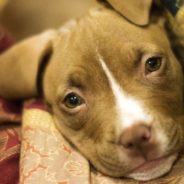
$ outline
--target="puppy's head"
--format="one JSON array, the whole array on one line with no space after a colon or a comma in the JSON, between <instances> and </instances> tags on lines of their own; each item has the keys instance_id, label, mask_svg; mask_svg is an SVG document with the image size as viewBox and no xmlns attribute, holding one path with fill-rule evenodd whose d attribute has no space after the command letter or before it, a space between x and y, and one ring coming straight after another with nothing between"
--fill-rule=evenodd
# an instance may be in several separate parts
<instances>
[{"instance_id":1,"label":"puppy's head","mask_svg":"<svg viewBox=\"0 0 184 184\"><path fill-rule=\"evenodd\" d=\"M40 36L36 44L42 44L42 48L37 56L37 63L34 68L38 68L38 64L42 58L49 59L43 75L43 84L42 88L46 100L51 105L57 127L66 138L75 145L78 149L99 171L110 176L119 177L128 177L140 180L149 180L161 176L169 171L176 160L183 147L183 136L184 128L183 123L184 113L183 108L184 104L183 97L183 74L181 66L171 51L170 46L163 27L156 23L151 24L144 28L136 26L128 22L115 12L109 9L104 8L92 12L77 22L74 21L70 26L63 27L60 31L51 36L48 33L45 38L48 42L39 42ZM27 70L17 81L18 87L21 83L26 84L25 76L29 75L28 80L31 75L37 76L38 69L34 69L34 72L30 73ZM13 48L13 52L12 49L0 57L2 64L5 59L13 58L12 53L16 53L16 48ZM11 97L6 91L14 90L11 84L2 83L4 84L0 86L6 89L1 95ZM35 49L26 49L25 54L24 61L32 60L32 52ZM36 94L35 86L31 86L33 88L32 93ZM30 84L22 86L28 90ZM19 90L16 97L20 97L22 95ZM48 50L51 57L43 57L48 55ZM11 94L15 97L15 93Z\"/></svg>"}]
</instances>

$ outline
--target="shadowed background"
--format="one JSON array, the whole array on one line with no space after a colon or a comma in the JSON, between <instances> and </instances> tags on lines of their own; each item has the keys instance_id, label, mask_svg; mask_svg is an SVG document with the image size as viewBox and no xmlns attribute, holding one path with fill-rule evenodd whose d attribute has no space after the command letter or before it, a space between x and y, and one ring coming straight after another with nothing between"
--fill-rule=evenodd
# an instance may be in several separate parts
<instances>
[{"instance_id":1,"label":"shadowed background","mask_svg":"<svg viewBox=\"0 0 184 184\"><path fill-rule=\"evenodd\" d=\"M95 0L40 0L9 0L1 13L1 23L11 32L14 37L18 40L22 39L30 35L38 33L46 29L51 28L55 28L59 27L66 21L74 17L78 17L85 13L92 6L96 3Z\"/></svg>"}]
</instances>

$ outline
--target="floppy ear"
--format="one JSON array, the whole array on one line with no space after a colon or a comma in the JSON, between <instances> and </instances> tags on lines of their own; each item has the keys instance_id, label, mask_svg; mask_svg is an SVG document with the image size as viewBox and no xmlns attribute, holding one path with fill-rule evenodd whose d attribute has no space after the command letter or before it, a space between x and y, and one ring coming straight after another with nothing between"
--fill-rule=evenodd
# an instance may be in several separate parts
<instances>
[{"instance_id":1,"label":"floppy ear","mask_svg":"<svg viewBox=\"0 0 184 184\"><path fill-rule=\"evenodd\" d=\"M56 31L50 30L41 34L27 39L17 44L5 52L0 56L0 96L6 98L12 99L27 98L38 95L37 82L38 84L38 74L41 70L40 67L43 63L43 61L48 59L50 54L51 54L52 50L53 41L56 36Z\"/></svg>"},{"instance_id":2,"label":"floppy ear","mask_svg":"<svg viewBox=\"0 0 184 184\"><path fill-rule=\"evenodd\" d=\"M149 15L152 2L152 0L107 0L111 5L114 9L115 9L126 18L133 23L141 26L146 25L149 23Z\"/></svg>"}]
</instances>

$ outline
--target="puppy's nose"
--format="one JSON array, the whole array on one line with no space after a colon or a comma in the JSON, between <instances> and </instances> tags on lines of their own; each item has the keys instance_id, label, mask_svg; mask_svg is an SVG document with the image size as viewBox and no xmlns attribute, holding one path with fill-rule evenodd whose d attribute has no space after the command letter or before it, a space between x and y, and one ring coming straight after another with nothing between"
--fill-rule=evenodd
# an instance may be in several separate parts
<instances>
[{"instance_id":1,"label":"puppy's nose","mask_svg":"<svg viewBox=\"0 0 184 184\"><path fill-rule=\"evenodd\" d=\"M151 131L150 128L145 125L141 124L137 124L139 125L135 125L127 129L122 133L120 137L120 141L119 143L125 148L133 152L138 152L142 154L146 152L146 150L145 150L150 144L151 135Z\"/></svg>"}]
</instances>

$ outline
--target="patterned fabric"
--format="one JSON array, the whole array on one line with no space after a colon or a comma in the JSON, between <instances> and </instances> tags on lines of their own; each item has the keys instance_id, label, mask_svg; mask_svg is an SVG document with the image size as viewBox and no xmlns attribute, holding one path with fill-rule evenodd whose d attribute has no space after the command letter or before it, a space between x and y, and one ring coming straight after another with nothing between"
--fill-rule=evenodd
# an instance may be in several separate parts
<instances>
[{"instance_id":1,"label":"patterned fabric","mask_svg":"<svg viewBox=\"0 0 184 184\"><path fill-rule=\"evenodd\" d=\"M16 103L11 103L5 100L0 98L0 184L17 184L19 181L19 168L20 146L20 132L21 108L20 104ZM0 29L0 53L1 53L12 46L13 44L13 38L5 31L1 28ZM0 9L2 4L2 3L6 1L0 1Z\"/></svg>"},{"instance_id":2,"label":"patterned fabric","mask_svg":"<svg viewBox=\"0 0 184 184\"><path fill-rule=\"evenodd\" d=\"M21 116L20 111L18 111L19 107L15 104L9 102L2 99L0 99L0 172L0 184L17 184L19 180L19 167L20 147L20 120Z\"/></svg>"},{"instance_id":3,"label":"patterned fabric","mask_svg":"<svg viewBox=\"0 0 184 184\"><path fill-rule=\"evenodd\" d=\"M19 162L20 144L19 133L18 129L12 126L1 126L0 131L0 174L0 184L17 184L19 179Z\"/></svg>"},{"instance_id":4,"label":"patterned fabric","mask_svg":"<svg viewBox=\"0 0 184 184\"><path fill-rule=\"evenodd\" d=\"M23 117L22 138L21 154L20 175L20 184L35 184L39 183L44 184L108 184L184 184L184 158L181 158L179 162L176 165L171 173L163 178L148 182L141 182L135 181L128 179L116 179L105 176L99 173L93 168L92 168L87 160L74 148L70 145L54 126L54 121L52 115L43 108L41 106L37 101L38 108L36 108L34 101L31 101L32 105L28 103L25 105L30 108L24 109Z\"/></svg>"}]
</instances>

